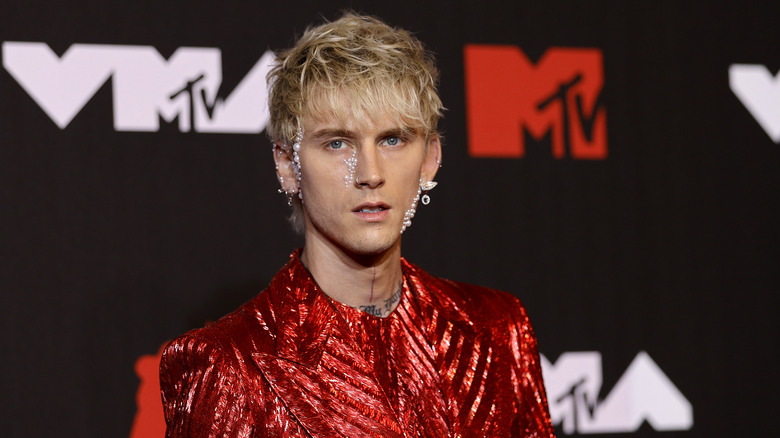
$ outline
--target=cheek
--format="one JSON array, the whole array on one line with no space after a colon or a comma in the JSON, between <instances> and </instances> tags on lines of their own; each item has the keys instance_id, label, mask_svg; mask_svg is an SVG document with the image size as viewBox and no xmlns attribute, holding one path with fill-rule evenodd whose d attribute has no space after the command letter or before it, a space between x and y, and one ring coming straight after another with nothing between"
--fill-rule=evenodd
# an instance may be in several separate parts
<instances>
[{"instance_id":1,"label":"cheek","mask_svg":"<svg viewBox=\"0 0 780 438\"><path fill-rule=\"evenodd\" d=\"M399 181L401 181L400 187L403 187L404 192L407 197L411 196L412 197L415 195L420 184L419 182L421 173L419 170L413 167L409 168L414 170L408 170L401 172L397 175Z\"/></svg>"},{"instance_id":2,"label":"cheek","mask_svg":"<svg viewBox=\"0 0 780 438\"><path fill-rule=\"evenodd\" d=\"M354 181L349 177L354 177L358 165L357 150L350 151L344 151L340 153L323 153L308 151L301 154L301 166L304 179L308 179L312 184L321 185L339 184L343 186L347 180Z\"/></svg>"},{"instance_id":3,"label":"cheek","mask_svg":"<svg viewBox=\"0 0 780 438\"><path fill-rule=\"evenodd\" d=\"M340 170L336 164L326 160L318 159L319 157L306 156L301 158L302 180L303 185L306 190L314 192L324 190L326 186L332 188L337 183L341 183L344 172L343 162Z\"/></svg>"},{"instance_id":4,"label":"cheek","mask_svg":"<svg viewBox=\"0 0 780 438\"><path fill-rule=\"evenodd\" d=\"M339 211L344 205L344 195L348 190L344 188L344 179L346 168L342 159L341 167L333 163L324 163L321 161L315 164L307 165L302 159L302 190L304 197L304 205L309 212L323 218L329 216L329 212Z\"/></svg>"}]
</instances>

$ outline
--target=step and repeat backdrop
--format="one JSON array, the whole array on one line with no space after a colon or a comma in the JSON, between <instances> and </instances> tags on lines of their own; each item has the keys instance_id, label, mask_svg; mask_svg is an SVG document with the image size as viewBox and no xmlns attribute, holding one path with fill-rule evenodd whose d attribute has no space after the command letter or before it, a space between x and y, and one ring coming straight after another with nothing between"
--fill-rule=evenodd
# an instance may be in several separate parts
<instances>
[{"instance_id":1,"label":"step and repeat backdrop","mask_svg":"<svg viewBox=\"0 0 780 438\"><path fill-rule=\"evenodd\" d=\"M301 241L286 224L286 199L278 194L270 146L264 132L267 119L265 78L275 51L289 46L308 24L335 18L344 7L373 15L414 32L436 54L442 71L441 92L447 110L441 126L446 138L443 164L430 205L422 206L404 240L404 256L436 275L511 291L525 301L538 335L552 416L559 436L694 437L771 436L779 403L777 290L780 283L780 171L780 8L771 2L718 4L676 1L464 1L396 2L101 2L4 4L0 20L0 338L0 434L5 437L154 437L163 435L157 376L160 346L178 334L217 319L261 291Z\"/></svg>"}]
</instances>

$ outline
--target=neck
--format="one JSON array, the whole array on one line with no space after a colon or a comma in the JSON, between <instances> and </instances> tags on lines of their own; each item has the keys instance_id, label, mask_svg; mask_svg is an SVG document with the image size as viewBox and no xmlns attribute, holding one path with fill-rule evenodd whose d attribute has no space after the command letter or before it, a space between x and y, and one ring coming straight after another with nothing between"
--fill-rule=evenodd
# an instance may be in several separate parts
<instances>
[{"instance_id":1,"label":"neck","mask_svg":"<svg viewBox=\"0 0 780 438\"><path fill-rule=\"evenodd\" d=\"M402 281L402 275L400 259L400 239L395 245L384 253L372 255L349 254L331 246L307 242L300 258L324 293L335 300L349 306L359 309L375 316L384 317L389 315L395 308L400 300Z\"/></svg>"}]
</instances>

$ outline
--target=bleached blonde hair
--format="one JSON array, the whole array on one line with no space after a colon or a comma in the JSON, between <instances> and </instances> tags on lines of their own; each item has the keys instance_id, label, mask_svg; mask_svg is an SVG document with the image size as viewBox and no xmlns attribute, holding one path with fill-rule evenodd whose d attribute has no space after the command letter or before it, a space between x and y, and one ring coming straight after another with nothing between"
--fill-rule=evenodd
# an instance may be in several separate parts
<instances>
[{"instance_id":1,"label":"bleached blonde hair","mask_svg":"<svg viewBox=\"0 0 780 438\"><path fill-rule=\"evenodd\" d=\"M289 153L305 114L321 120L332 114L339 122L354 121L360 124L378 116L387 115L402 128L413 130L428 139L437 134L437 126L443 107L437 91L439 73L432 54L426 50L418 39L405 30L394 28L373 17L347 12L335 21L308 28L293 47L277 54L277 62L268 75L270 121L266 129L271 141ZM294 196L293 211L290 219L296 231L303 231L302 207L299 199Z\"/></svg>"}]
</instances>

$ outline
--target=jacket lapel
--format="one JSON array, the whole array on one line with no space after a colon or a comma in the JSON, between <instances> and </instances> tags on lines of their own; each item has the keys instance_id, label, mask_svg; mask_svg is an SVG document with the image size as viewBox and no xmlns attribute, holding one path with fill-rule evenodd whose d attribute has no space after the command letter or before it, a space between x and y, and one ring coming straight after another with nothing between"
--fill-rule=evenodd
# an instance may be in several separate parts
<instances>
[{"instance_id":1,"label":"jacket lapel","mask_svg":"<svg viewBox=\"0 0 780 438\"><path fill-rule=\"evenodd\" d=\"M269 288L277 331L275 353L253 353L252 359L279 398L309 434L315 436L358 436L399 437L403 436L395 415L374 376L371 364L367 363L342 320L327 297L322 293L294 254L283 275L277 275Z\"/></svg>"},{"instance_id":2,"label":"jacket lapel","mask_svg":"<svg viewBox=\"0 0 780 438\"><path fill-rule=\"evenodd\" d=\"M442 394L447 401L450 430L454 436L496 436L483 429L485 425L504 426L510 422L508 418L496 419L495 415L506 413L502 406L510 406L514 403L511 394L500 387L501 383L517 381L511 377L511 357L505 357L509 347L503 343L508 334L493 336L491 327L500 327L506 312L492 312L485 308L475 307L475 303L467 300L474 298L462 289L468 286L433 277L404 260L404 271L420 305L421 321L427 325L426 337L435 347L435 363L439 374ZM499 437L507 433L499 433Z\"/></svg>"}]
</instances>

